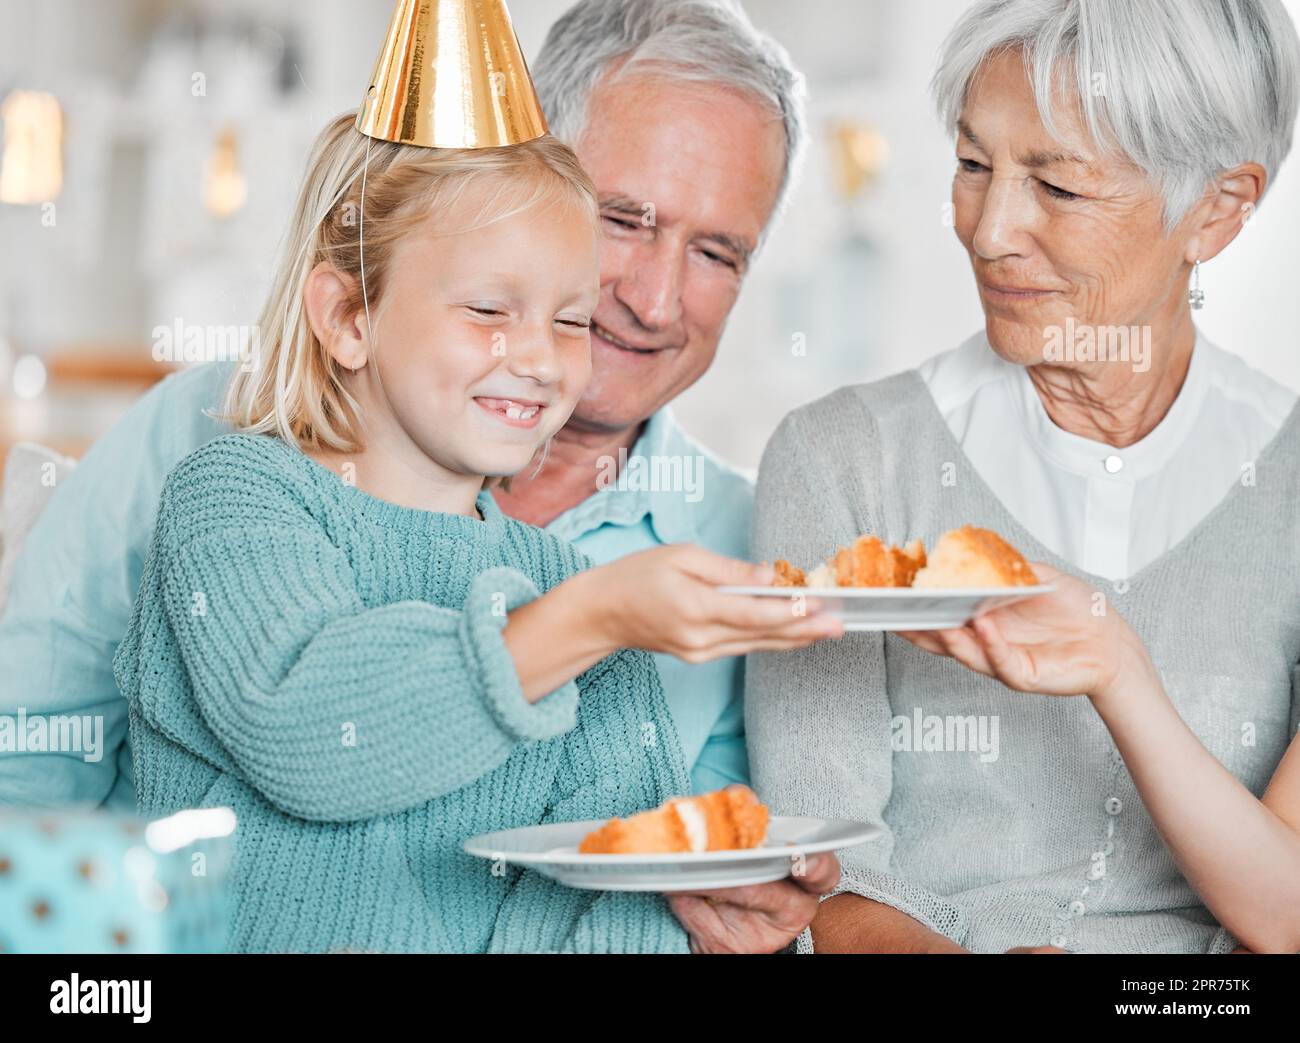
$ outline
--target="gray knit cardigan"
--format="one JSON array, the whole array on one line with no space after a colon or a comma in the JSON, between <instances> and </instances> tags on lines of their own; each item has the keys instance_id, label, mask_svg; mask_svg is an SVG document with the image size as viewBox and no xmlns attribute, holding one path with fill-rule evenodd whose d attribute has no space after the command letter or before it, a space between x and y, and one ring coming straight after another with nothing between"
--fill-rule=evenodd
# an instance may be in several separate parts
<instances>
[{"instance_id":1,"label":"gray knit cardigan","mask_svg":"<svg viewBox=\"0 0 1300 1043\"><path fill-rule=\"evenodd\" d=\"M1051 943L1075 952L1223 952L1235 945L1182 876L1146 811L1112 739L1087 700L1022 694L890 635L858 633L795 653L754 654L747 666L746 722L754 784L776 813L860 819L885 827L883 839L844 853L841 888L893 906L975 952ZM760 471L752 544L755 560L782 558L810 566L864 532L900 543L970 523L999 531L1029 557L1082 577L1133 625L1146 644L1181 715L1215 756L1257 796L1262 793L1296 728L1300 702L1295 695L1300 633L1300 408L1289 416L1280 432L1211 513L1174 547L1121 585L1079 572L1045 548L1011 516L966 459L916 371L871 384L844 388L785 417L765 451ZM812 948L806 931L799 949Z\"/></svg>"}]
</instances>

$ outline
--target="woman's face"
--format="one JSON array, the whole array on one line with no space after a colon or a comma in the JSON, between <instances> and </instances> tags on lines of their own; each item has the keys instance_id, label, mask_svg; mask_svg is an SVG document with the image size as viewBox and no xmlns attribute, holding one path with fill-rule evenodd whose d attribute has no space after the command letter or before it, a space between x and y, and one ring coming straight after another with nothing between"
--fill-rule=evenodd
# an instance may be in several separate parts
<instances>
[{"instance_id":1,"label":"woman's face","mask_svg":"<svg viewBox=\"0 0 1300 1043\"><path fill-rule=\"evenodd\" d=\"M538 206L472 231L438 235L436 226L413 230L394 248L381 309L375 314L377 337L371 348L369 399L378 400L380 409L366 404L366 442L383 441L388 452L415 449L446 470L466 476L508 476L524 470L540 446L563 426L587 383L590 372L589 322L599 299L598 242L595 223L571 202ZM481 200L468 192L454 213L446 215L440 226L455 228L461 213L466 224Z\"/></svg>"},{"instance_id":2,"label":"woman's face","mask_svg":"<svg viewBox=\"0 0 1300 1043\"><path fill-rule=\"evenodd\" d=\"M1066 320L1094 327L1162 325L1186 308L1186 234L1181 227L1166 236L1160 195L1139 169L1120 158L1098 152L1080 115L1061 104L1056 117L1061 140L1052 137L1043 126L1019 50L990 61L972 84L959 126L953 197L956 233L969 254L981 298L989 341L998 355L1024 366L1044 362L1044 345L1066 331Z\"/></svg>"}]
</instances>

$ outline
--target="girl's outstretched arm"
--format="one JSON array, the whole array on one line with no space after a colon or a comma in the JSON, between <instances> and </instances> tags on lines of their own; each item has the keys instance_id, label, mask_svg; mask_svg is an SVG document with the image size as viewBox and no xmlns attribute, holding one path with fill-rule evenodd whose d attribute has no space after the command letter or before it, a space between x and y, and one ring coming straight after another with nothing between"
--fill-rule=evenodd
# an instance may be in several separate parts
<instances>
[{"instance_id":1,"label":"girl's outstretched arm","mask_svg":"<svg viewBox=\"0 0 1300 1043\"><path fill-rule=\"evenodd\" d=\"M473 578L462 608L454 610L415 600L367 608L350 562L281 469L283 448L245 439L242 452L221 438L188 458L168 480L142 589L159 588L162 618L133 620L137 635L161 624L171 629L202 721L250 784L283 811L310 820L349 821L400 811L465 786L501 765L518 743L561 735L575 725L578 696L574 678L620 647L640 647L698 661L760 649L796 647L842 632L838 621L793 613L788 602L720 595L717 584L752 582L764 569L689 546L660 547L572 576L545 593L517 568L493 567ZM127 655L119 658L119 682L124 691L137 691L141 712L166 734L177 736L185 711Z\"/></svg>"}]
</instances>

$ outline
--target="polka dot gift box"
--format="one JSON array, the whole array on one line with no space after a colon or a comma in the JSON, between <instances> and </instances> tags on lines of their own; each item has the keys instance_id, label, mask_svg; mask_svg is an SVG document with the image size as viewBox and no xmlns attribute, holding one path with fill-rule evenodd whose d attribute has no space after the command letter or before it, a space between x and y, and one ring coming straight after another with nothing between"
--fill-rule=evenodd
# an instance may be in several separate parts
<instances>
[{"instance_id":1,"label":"polka dot gift box","mask_svg":"<svg viewBox=\"0 0 1300 1043\"><path fill-rule=\"evenodd\" d=\"M101 811L60 812L0 810L0 953L188 953L224 951L226 882L236 817L230 809L188 810L155 822Z\"/></svg>"}]
</instances>

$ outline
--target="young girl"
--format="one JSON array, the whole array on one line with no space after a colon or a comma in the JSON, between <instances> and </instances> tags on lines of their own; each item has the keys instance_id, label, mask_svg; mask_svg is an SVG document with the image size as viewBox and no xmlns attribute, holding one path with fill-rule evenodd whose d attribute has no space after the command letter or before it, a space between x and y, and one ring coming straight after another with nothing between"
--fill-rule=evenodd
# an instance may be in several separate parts
<instances>
[{"instance_id":1,"label":"young girl","mask_svg":"<svg viewBox=\"0 0 1300 1043\"><path fill-rule=\"evenodd\" d=\"M688 939L659 896L584 892L463 855L460 844L475 833L550 821L600 819L644 809L690 787L652 658L634 647L697 659L800 646L837 632L838 623L714 591L719 582L765 582L768 571L687 547L664 547L592 570L571 546L501 514L487 487L529 466L572 411L590 372L588 326L599 295L595 191L570 150L550 137L503 149L439 150L368 141L345 115L328 126L315 147L288 240L291 249L261 321L262 353L232 384L226 408L238 431L196 450L170 474L129 632L114 662L119 685L129 700L137 796L145 814L225 804L239 815L230 946L241 951L687 951Z\"/></svg>"}]
</instances>

